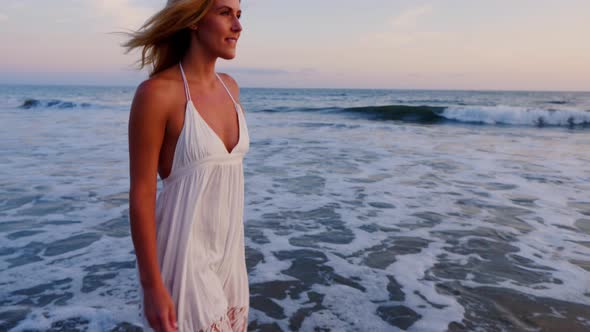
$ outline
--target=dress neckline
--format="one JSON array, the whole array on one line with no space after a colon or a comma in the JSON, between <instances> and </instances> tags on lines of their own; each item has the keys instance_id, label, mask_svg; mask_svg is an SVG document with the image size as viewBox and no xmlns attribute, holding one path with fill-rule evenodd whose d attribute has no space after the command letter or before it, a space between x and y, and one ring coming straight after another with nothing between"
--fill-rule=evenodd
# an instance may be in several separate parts
<instances>
[{"instance_id":1,"label":"dress neckline","mask_svg":"<svg viewBox=\"0 0 590 332\"><path fill-rule=\"evenodd\" d=\"M193 106L191 111L196 112L197 116L204 124L208 129L216 138L216 139L222 146L224 151L227 155L231 155L235 151L237 147L240 143L242 139L242 132L241 119L240 113L239 106L236 102L231 93L223 81L217 73L214 73L222 85L231 99L235 110L237 115L238 123L238 140L236 144L229 150L220 135L216 132L212 128L207 122L201 115L191 98L188 82L181 63L179 61L179 65L185 89L185 93L187 101L185 113L189 106Z\"/></svg>"},{"instance_id":2,"label":"dress neckline","mask_svg":"<svg viewBox=\"0 0 590 332\"><path fill-rule=\"evenodd\" d=\"M240 143L242 138L242 132L240 115L236 105L233 106L236 110L238 121L238 141L231 150L231 151L227 149L227 147L221 138L210 126L200 114L192 100L187 101L187 108L189 107L193 108L190 110L196 113L198 118L203 122L205 126L216 138L218 142L220 142L224 150L228 155L233 153L236 149Z\"/></svg>"}]
</instances>

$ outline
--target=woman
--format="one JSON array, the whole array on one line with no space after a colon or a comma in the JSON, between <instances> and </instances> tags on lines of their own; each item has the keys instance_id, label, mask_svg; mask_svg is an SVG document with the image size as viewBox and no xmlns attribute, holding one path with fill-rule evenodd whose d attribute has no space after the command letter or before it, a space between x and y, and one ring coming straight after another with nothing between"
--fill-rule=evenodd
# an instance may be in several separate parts
<instances>
[{"instance_id":1,"label":"woman","mask_svg":"<svg viewBox=\"0 0 590 332\"><path fill-rule=\"evenodd\" d=\"M215 63L218 58L231 59L235 57L236 43L242 30L239 20L241 13L239 0L169 0L165 8L150 19L125 45L129 49L142 48L141 67L148 65L153 67L150 77L138 87L131 108L129 123L130 181L130 222L141 288L143 323L158 331L245 331L247 327L249 304L248 280L245 262L243 220L244 190L242 161L249 148L249 137L244 115L238 100L239 87L229 75L215 73ZM157 174L163 180L163 190L156 196Z\"/></svg>"}]
</instances>

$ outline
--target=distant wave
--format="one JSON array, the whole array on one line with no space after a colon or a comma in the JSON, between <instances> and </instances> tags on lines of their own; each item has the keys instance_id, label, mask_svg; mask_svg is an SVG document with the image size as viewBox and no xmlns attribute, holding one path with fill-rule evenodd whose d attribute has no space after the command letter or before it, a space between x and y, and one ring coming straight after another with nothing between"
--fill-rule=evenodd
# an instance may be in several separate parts
<instances>
[{"instance_id":1,"label":"distant wave","mask_svg":"<svg viewBox=\"0 0 590 332\"><path fill-rule=\"evenodd\" d=\"M43 108L57 108L64 109L83 108L87 108L93 106L89 103L77 103L61 100L56 99L48 100L41 100L29 98L24 101L18 108L24 109Z\"/></svg>"},{"instance_id":2,"label":"distant wave","mask_svg":"<svg viewBox=\"0 0 590 332\"><path fill-rule=\"evenodd\" d=\"M458 106L448 107L442 114L445 118L463 122L487 124L502 124L515 125L536 126L540 127L547 126L567 126L572 127L579 126L590 127L590 113L584 111L572 110L538 109L532 109L521 107L498 105L500 106Z\"/></svg>"},{"instance_id":3,"label":"distant wave","mask_svg":"<svg viewBox=\"0 0 590 332\"><path fill-rule=\"evenodd\" d=\"M471 106L461 105L443 107L423 105L419 106L405 105L388 105L386 106L376 106L341 108L290 108L284 107L273 109L264 109L260 112L341 112L354 113L365 118L376 120L390 120L429 124L456 123L466 123L492 125L507 125L534 126L538 127L551 126L586 127L590 126L590 112L578 110L532 109L521 107L497 105L498 106L483 106L475 105Z\"/></svg>"},{"instance_id":4,"label":"distant wave","mask_svg":"<svg viewBox=\"0 0 590 332\"><path fill-rule=\"evenodd\" d=\"M278 113L301 112L319 112L323 113L336 112L341 112L343 109L339 107L334 107L312 108L290 107L276 107L272 108L267 108L256 110L257 112L270 113Z\"/></svg>"},{"instance_id":5,"label":"distant wave","mask_svg":"<svg viewBox=\"0 0 590 332\"><path fill-rule=\"evenodd\" d=\"M362 107L340 108L336 107L322 108L299 108L279 107L271 109L263 109L258 112L272 113L293 112L311 112L334 113L348 112L349 113L356 113L363 117L375 120L394 120L410 122L431 123L447 122L452 121L441 116L446 107L434 106L419 106L397 105L389 105L387 106L372 106Z\"/></svg>"},{"instance_id":6,"label":"distant wave","mask_svg":"<svg viewBox=\"0 0 590 332\"><path fill-rule=\"evenodd\" d=\"M449 120L442 115L446 107L434 106L419 106L397 105L390 105L386 106L379 106L357 107L342 109L346 112L350 112L359 113L370 118L378 120L393 120L409 122L428 123L438 123L447 121Z\"/></svg>"}]
</instances>

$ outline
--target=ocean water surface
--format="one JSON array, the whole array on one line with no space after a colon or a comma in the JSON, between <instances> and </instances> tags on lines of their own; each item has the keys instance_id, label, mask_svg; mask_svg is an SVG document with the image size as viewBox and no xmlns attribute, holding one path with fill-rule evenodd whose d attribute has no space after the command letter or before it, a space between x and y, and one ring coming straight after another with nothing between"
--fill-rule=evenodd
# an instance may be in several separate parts
<instances>
[{"instance_id":1,"label":"ocean water surface","mask_svg":"<svg viewBox=\"0 0 590 332\"><path fill-rule=\"evenodd\" d=\"M251 147L244 160L246 249L251 295L250 331L590 331L590 93L292 89L242 89L240 97L250 129ZM135 262L128 221L128 176L127 119L134 88L116 87L0 86L0 143L0 331L139 331Z\"/></svg>"}]
</instances>

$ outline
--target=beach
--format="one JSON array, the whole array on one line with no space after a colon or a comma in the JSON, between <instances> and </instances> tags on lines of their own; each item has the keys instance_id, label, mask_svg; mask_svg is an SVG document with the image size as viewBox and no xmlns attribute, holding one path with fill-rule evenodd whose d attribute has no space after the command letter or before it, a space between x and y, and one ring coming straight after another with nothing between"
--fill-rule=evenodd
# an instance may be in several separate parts
<instances>
[{"instance_id":1,"label":"beach","mask_svg":"<svg viewBox=\"0 0 590 332\"><path fill-rule=\"evenodd\" d=\"M271 89L243 89L240 97L248 124L251 146L244 160L246 253L251 297L249 331L589 331L590 323L590 93L573 92L432 91L422 90ZM134 87L0 86L1 155L0 177L0 331L139 331L138 296L134 254L129 229L127 123Z\"/></svg>"}]
</instances>

